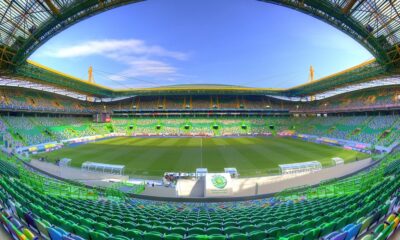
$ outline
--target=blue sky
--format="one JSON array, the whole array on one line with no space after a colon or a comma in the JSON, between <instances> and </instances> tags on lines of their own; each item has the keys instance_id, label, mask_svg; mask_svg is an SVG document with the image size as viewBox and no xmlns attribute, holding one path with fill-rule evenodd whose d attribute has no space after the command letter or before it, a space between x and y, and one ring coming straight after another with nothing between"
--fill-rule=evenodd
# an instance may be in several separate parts
<instances>
[{"instance_id":1,"label":"blue sky","mask_svg":"<svg viewBox=\"0 0 400 240\"><path fill-rule=\"evenodd\" d=\"M93 65L95 82L114 88L141 87L150 87L180 84L223 84L262 87L285 88L307 82L310 64L314 66L316 79L350 67L372 58L371 54L355 41L340 31L323 22L306 15L287 8L253 0L148 0L107 11L76 24L54 37L35 52L30 59L69 74L86 79L88 67Z\"/></svg>"}]
</instances>

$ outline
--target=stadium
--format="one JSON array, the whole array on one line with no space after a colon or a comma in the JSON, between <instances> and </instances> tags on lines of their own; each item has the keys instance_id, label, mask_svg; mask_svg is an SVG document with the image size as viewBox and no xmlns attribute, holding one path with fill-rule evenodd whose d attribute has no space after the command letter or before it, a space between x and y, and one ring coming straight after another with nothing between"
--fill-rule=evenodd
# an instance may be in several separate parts
<instances>
[{"instance_id":1,"label":"stadium","mask_svg":"<svg viewBox=\"0 0 400 240\"><path fill-rule=\"evenodd\" d=\"M140 6L161 1L111 0L0 0L0 240L107 240L158 239L305 240L400 239L398 228L400 221L400 2L395 0L287 0L235 1L255 6L255 10L274 12L289 11L300 16L344 34L373 58L317 79L313 67L307 68L308 80L288 87L270 87L267 81L261 86L234 80L242 77L232 64L225 68L218 64L207 57L203 64L192 64L210 74L217 67L228 80L207 82L183 80L176 82L178 78L191 79L190 75L161 61L167 59L176 64L186 64L196 53L185 54L135 40L126 41L90 42L89 47L72 47L62 52L48 51L41 55L37 53L65 33L62 45L101 34L90 21L102 15L109 23L108 36L128 32L127 28L111 23L111 11L128 23L128 7L152 16L165 14L161 10L152 15ZM130 69L109 77L112 84L103 83L101 79L106 73L79 61L91 53L96 60L103 56L116 62L130 63ZM283 52L272 61L282 59L288 65L278 71L287 72L297 64L289 61L296 54ZM207 24L190 25L190 29L202 31L215 23L211 12ZM85 23L91 27L83 34L79 35L70 30ZM236 48L244 45L248 29L242 27ZM69 71L43 63L56 62L54 55L61 58L60 65L70 66ZM122 86L128 74L142 85ZM156 28L159 35L171 37L173 29ZM285 44L279 36L271 34L267 39L279 39L273 49ZM154 22L139 21L136 26L152 27ZM89 69L82 78L72 74L84 68ZM223 39L221 45L209 47L216 52L229 42ZM191 41L211 41L193 35ZM174 23L178 29L185 28L184 23ZM288 75L277 75L273 78L294 78ZM124 55L119 48L126 48L130 55ZM98 45L109 49L95 52ZM226 19L226 11L215 13ZM156 74L148 79L139 74ZM162 23L176 19L160 18ZM98 62L104 69L110 63ZM191 12L191 17L197 18L196 11ZM351 46L349 55L356 55ZM307 53L300 56L308 61ZM342 66L343 62L328 63Z\"/></svg>"}]
</instances>

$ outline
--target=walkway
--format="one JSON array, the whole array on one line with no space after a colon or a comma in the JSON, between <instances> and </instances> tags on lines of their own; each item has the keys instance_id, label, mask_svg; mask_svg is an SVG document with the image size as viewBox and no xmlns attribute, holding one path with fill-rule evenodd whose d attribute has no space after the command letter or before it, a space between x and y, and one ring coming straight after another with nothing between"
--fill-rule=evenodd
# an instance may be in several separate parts
<instances>
[{"instance_id":1,"label":"walkway","mask_svg":"<svg viewBox=\"0 0 400 240\"><path fill-rule=\"evenodd\" d=\"M271 194L282 191L286 189L291 188L308 185L316 185L325 180L341 178L349 175L353 173L366 168L375 162L369 158L369 159L362 160L346 164L328 168L326 168L316 172L298 175L282 175L253 178L245 178L233 179L233 197L241 197L257 195ZM204 187L196 188L199 185L198 180L179 180L177 186L177 195L180 197L198 198L204 196Z\"/></svg>"},{"instance_id":2,"label":"walkway","mask_svg":"<svg viewBox=\"0 0 400 240\"><path fill-rule=\"evenodd\" d=\"M395 230L398 231L387 240L399 240L400 238L400 230Z\"/></svg>"},{"instance_id":3,"label":"walkway","mask_svg":"<svg viewBox=\"0 0 400 240\"><path fill-rule=\"evenodd\" d=\"M12 240L12 239L4 229L1 225L0 228L0 239L3 240Z\"/></svg>"},{"instance_id":4,"label":"walkway","mask_svg":"<svg viewBox=\"0 0 400 240\"><path fill-rule=\"evenodd\" d=\"M252 178L245 178L233 179L233 197L240 197L257 195L270 194L282 191L289 188L307 185L314 185L318 184L322 181L332 179L344 177L372 165L374 162L371 158L333 167L323 169L319 171L307 174L299 175L282 175L262 177ZM56 166L55 164L32 160L30 165L45 172L57 177L70 180L79 181L89 185L108 184L102 180L128 180L128 176L123 176L113 175L95 172L87 172L77 168L63 167ZM141 195L167 197L194 197L196 198L204 196L204 186L199 189L200 184L195 180L178 180L178 193L173 189L164 189L160 192L160 188L148 189Z\"/></svg>"},{"instance_id":5,"label":"walkway","mask_svg":"<svg viewBox=\"0 0 400 240\"><path fill-rule=\"evenodd\" d=\"M53 176L64 179L72 180L77 181L94 180L113 179L123 180L124 181L128 180L128 176L120 175L108 174L100 172L92 172L81 170L80 168L66 167L60 167L52 163L44 162L36 160L31 160L30 165L40 170L48 173Z\"/></svg>"}]
</instances>

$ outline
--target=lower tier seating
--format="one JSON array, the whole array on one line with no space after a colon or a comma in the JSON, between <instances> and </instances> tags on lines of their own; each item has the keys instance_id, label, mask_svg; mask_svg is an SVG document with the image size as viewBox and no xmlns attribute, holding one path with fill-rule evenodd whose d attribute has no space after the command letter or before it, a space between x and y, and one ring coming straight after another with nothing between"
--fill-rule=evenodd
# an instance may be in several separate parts
<instances>
[{"instance_id":1,"label":"lower tier seating","mask_svg":"<svg viewBox=\"0 0 400 240\"><path fill-rule=\"evenodd\" d=\"M37 239L38 236L47 237L53 240L76 239L101 240L111 239L118 240L141 239L271 239L293 240L331 239L340 240L359 238L369 232L363 239L384 239L395 230L400 220L398 214L400 179L400 160L383 160L380 165L385 167L385 175L382 181L370 185L366 190L353 194L340 194L335 196L310 198L304 197L288 200L273 198L245 201L213 203L164 202L129 198L125 200L112 200L105 198L92 199L81 195L77 197L57 196L49 195L27 185L20 180L20 175L25 171L20 171L10 162L0 161L0 198L1 210L0 221L16 239Z\"/></svg>"}]
</instances>

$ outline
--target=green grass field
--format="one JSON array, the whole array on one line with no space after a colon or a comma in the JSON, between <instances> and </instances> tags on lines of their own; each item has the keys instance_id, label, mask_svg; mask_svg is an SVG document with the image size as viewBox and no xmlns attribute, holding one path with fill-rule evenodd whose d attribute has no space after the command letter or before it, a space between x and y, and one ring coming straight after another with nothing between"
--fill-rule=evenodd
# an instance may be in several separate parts
<instances>
[{"instance_id":1,"label":"green grass field","mask_svg":"<svg viewBox=\"0 0 400 240\"><path fill-rule=\"evenodd\" d=\"M88 161L115 164L121 164L126 166L125 174L140 176L161 176L165 172L194 172L197 167L206 167L211 172L223 172L224 167L236 167L242 176L258 176L278 172L278 165L282 164L318 160L325 166L331 165L331 157L341 157L347 162L368 157L364 154L336 147L311 143L289 138L275 137L253 137L231 138L138 138L120 137L82 145L75 147L69 147L49 153L41 154L52 161L59 158L72 158L72 166L80 167L83 162Z\"/></svg>"}]
</instances>

